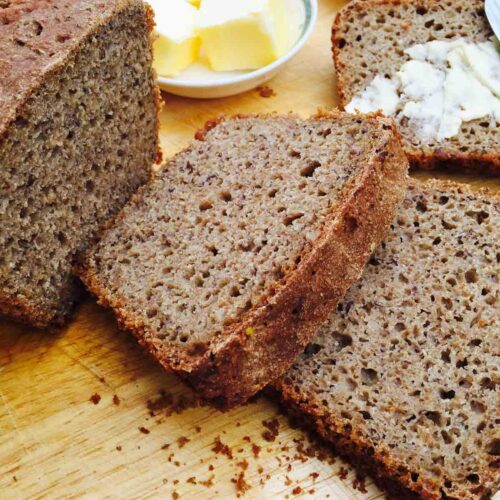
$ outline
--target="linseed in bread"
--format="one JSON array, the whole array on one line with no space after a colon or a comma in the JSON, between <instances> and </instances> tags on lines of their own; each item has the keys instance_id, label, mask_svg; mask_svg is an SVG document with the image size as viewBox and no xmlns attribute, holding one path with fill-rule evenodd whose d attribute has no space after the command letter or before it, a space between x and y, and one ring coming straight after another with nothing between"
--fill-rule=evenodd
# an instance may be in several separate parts
<instances>
[{"instance_id":1,"label":"linseed in bread","mask_svg":"<svg viewBox=\"0 0 500 500\"><path fill-rule=\"evenodd\" d=\"M426 499L457 499L489 497L499 486L499 449L498 348L500 344L499 311L500 200L498 195L471 192L467 187L433 181L411 186L387 238L371 259L360 281L353 285L343 301L299 359L282 379L280 388L284 402L314 425L319 432L343 453L378 477L379 481L393 487L397 498L405 498L412 493Z\"/></svg>"},{"instance_id":2,"label":"linseed in bread","mask_svg":"<svg viewBox=\"0 0 500 500\"><path fill-rule=\"evenodd\" d=\"M0 4L0 313L39 327L64 322L81 288L70 272L73 254L86 245L100 224L119 210L135 190L149 178L151 166L157 158L158 98L153 74L150 35L153 13L139 0L62 0L55 2L43 1L11 0Z\"/></svg>"},{"instance_id":3,"label":"linseed in bread","mask_svg":"<svg viewBox=\"0 0 500 500\"><path fill-rule=\"evenodd\" d=\"M102 304L110 306L123 326L132 331L159 362L191 383L204 397L225 408L244 401L287 368L311 338L353 281L359 277L367 258L386 231L403 196L407 177L407 163L391 121L374 117L356 117L346 114L333 114L305 120L292 116L244 117L212 122L191 146L168 162L152 183L140 190L96 246L82 257L76 271Z\"/></svg>"}]
</instances>

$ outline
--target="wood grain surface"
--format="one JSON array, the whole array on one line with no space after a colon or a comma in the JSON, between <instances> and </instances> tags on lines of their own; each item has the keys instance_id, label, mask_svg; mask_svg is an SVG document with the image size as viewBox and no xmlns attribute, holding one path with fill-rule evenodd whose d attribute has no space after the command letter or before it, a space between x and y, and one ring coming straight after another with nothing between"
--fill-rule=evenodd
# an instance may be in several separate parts
<instances>
[{"instance_id":1,"label":"wood grain surface","mask_svg":"<svg viewBox=\"0 0 500 500\"><path fill-rule=\"evenodd\" d=\"M110 313L97 306L92 298L86 298L68 327L58 332L37 331L4 321L0 323L0 498L178 498L236 498L238 477L241 487L249 486L243 498L328 498L342 500L384 498L383 494L368 479L359 486L354 471L326 450L307 450L308 442L303 432L291 427L276 405L263 397L243 407L224 414L205 406L196 406L189 390L174 377L161 371L138 347L129 335L119 331ZM276 94L265 99L255 90L239 96L217 100L195 101L164 94L165 105L161 117L161 143L167 158L186 146L196 130L209 118L222 113L291 111L307 117L319 108L327 109L336 106L335 87L330 51L330 27L335 11L346 2L339 0L321 0L319 21L310 42L269 85ZM432 174L498 189L500 182L495 179ZM178 406L188 406L182 411L169 415L170 399ZM157 403L153 417L148 409L148 400ZM270 431L262 422L274 419L273 424ZM273 432L277 420L280 432ZM161 390L167 392L159 403Z\"/></svg>"}]
</instances>

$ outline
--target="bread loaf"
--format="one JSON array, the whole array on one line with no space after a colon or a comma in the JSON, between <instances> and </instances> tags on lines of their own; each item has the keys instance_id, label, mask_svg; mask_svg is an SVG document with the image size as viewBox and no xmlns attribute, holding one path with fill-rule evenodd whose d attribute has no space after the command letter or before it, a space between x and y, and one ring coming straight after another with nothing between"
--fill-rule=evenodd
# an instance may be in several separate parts
<instances>
[{"instance_id":1,"label":"bread loaf","mask_svg":"<svg viewBox=\"0 0 500 500\"><path fill-rule=\"evenodd\" d=\"M341 452L377 478L380 483L391 488L396 498L419 497L429 499L451 499L488 498L499 487L498 385L499 307L499 264L500 200L498 195L472 192L465 186L434 181L411 186L387 238L371 259L360 281L353 285L343 301L299 359L278 384L284 401L294 412L298 412Z\"/></svg>"},{"instance_id":2,"label":"bread loaf","mask_svg":"<svg viewBox=\"0 0 500 500\"><path fill-rule=\"evenodd\" d=\"M154 81L150 35L152 27L152 12L139 0L68 0L48 1L9 0L0 6L0 313L39 327L63 323L80 291L79 283L71 274L71 260L76 251L84 248L100 224L117 212L135 190L149 178L151 167L158 155L157 129L158 93Z\"/></svg>"},{"instance_id":3,"label":"bread loaf","mask_svg":"<svg viewBox=\"0 0 500 500\"><path fill-rule=\"evenodd\" d=\"M493 34L484 12L484 0L354 0L337 14L332 33L332 42L340 103L343 108L357 95L367 88L377 74L391 79L409 58L405 51L409 47L435 40L447 42L462 38L468 42L477 43L489 41ZM463 123L459 134L441 142L424 140L417 135L406 117L401 115L398 121L398 129L402 135L404 148L413 166L428 168L434 167L469 170L473 172L486 171L496 174L500 173L500 125L493 117L473 120Z\"/></svg>"},{"instance_id":4,"label":"bread loaf","mask_svg":"<svg viewBox=\"0 0 500 500\"><path fill-rule=\"evenodd\" d=\"M384 235L404 194L408 165L390 120L334 114L304 120L294 116L242 117L210 123L191 146L168 162L152 183L141 189L95 246L82 257L76 271L101 303L112 308L121 324L133 332L159 362L191 383L202 395L224 408L243 402L290 366L349 286L359 277L368 256Z\"/></svg>"}]
</instances>

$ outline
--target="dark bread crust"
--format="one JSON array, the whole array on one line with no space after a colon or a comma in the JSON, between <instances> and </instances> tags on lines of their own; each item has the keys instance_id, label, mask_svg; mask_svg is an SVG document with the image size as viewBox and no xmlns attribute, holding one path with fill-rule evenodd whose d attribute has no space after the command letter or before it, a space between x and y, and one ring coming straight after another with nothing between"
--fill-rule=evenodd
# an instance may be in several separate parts
<instances>
[{"instance_id":1,"label":"dark bread crust","mask_svg":"<svg viewBox=\"0 0 500 500\"><path fill-rule=\"evenodd\" d=\"M144 323L128 315L121 300L112 296L86 261L85 256L79 259L75 269L89 290L97 296L100 303L113 309L121 326L135 334L140 343L167 369L173 371L195 388L205 398L222 408L228 408L245 401L272 380L284 372L314 335L317 329L344 295L350 285L358 279L369 256L384 236L404 195L407 182L407 160L401 147L398 135L391 120L372 116L363 119L380 121L379 147L371 160L359 168L360 173L345 189L338 207L333 212L311 250L303 256L295 271L291 272L262 299L261 304L250 310L240 322L229 326L212 344L212 349L198 357L179 352L162 352L148 335ZM197 138L202 141L206 132L218 124L223 118L207 122L206 129L197 133ZM147 190L144 186L135 196L140 199ZM339 113L331 113L333 119Z\"/></svg>"},{"instance_id":2,"label":"dark bread crust","mask_svg":"<svg viewBox=\"0 0 500 500\"><path fill-rule=\"evenodd\" d=\"M432 153L426 151L422 148L404 144L411 168L420 168L428 170L436 169L476 173L480 172L497 175L500 171L500 150L479 153L471 152L462 152L457 149L444 147L435 149ZM405 4L418 6L411 0L354 0L337 13L332 27L331 38L333 58L336 72L338 97L341 110L350 102L352 90L345 80L346 65L341 58L343 37L341 32L344 19L352 12L368 11L372 7L384 5L397 7ZM440 0L421 0L417 3L427 8L432 5L440 4Z\"/></svg>"},{"instance_id":3,"label":"dark bread crust","mask_svg":"<svg viewBox=\"0 0 500 500\"><path fill-rule=\"evenodd\" d=\"M429 500L439 500L443 499L458 500L465 498L490 498L493 492L481 484L461 492L460 496L449 497L440 490L442 483L422 478L422 474L412 478L412 470L405 465L402 460L398 460L388 447L381 446L378 450L373 446L373 439L369 439L358 429L350 423L350 419L341 416L339 410L334 414L316 400L293 387L293 383L285 383L285 377L274 382L270 395L281 403L291 415L297 418L304 426L313 430L326 440L331 443L335 451L361 470L372 476L376 483L397 498L406 499L421 498ZM487 196L499 203L500 193L487 190L489 189L472 190L469 186L451 181L430 180L423 183L412 180L410 186L423 185L429 189L444 192L457 189L460 193ZM490 484L494 483L496 472L492 470L483 470L480 475L492 480Z\"/></svg>"},{"instance_id":4,"label":"dark bread crust","mask_svg":"<svg viewBox=\"0 0 500 500\"><path fill-rule=\"evenodd\" d=\"M54 17L52 3L45 0L12 0L5 9L0 9L0 66L2 77L0 84L0 146L10 127L39 88L49 81L56 80L67 66L74 64L75 54L114 17L134 5L144 9L145 23L151 34L154 27L154 14L150 6L134 0L116 0L108 2L97 2L93 0L69 0L60 5L61 15ZM0 286L0 314L20 322L39 328L62 326L68 320L75 304L83 294L83 288L77 279L73 278L62 295L60 303L55 303L56 314L20 293L11 294ZM152 91L154 102L158 115L162 105L160 90L154 84ZM29 30L24 38L22 32L23 27L32 27L40 26L40 33L31 38ZM159 163L163 157L157 140L154 162ZM160 125L158 118L154 125L158 133ZM18 44L13 47L12 40L19 40Z\"/></svg>"}]
</instances>

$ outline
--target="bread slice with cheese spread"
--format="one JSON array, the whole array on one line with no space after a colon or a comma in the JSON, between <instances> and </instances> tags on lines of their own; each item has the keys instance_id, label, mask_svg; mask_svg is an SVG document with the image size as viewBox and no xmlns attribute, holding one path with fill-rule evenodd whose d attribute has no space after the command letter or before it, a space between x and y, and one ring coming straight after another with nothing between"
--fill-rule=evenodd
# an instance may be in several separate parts
<instances>
[{"instance_id":1,"label":"bread slice with cheese spread","mask_svg":"<svg viewBox=\"0 0 500 500\"><path fill-rule=\"evenodd\" d=\"M352 2L339 12L334 23L332 35L333 52L337 75L340 104L345 108L357 96L367 89L377 75L383 79L391 79L410 58L406 50L416 45L436 41L449 43L460 39L469 44L490 43L493 33L485 16L483 0L456 0L452 1L432 0L359 0ZM403 137L404 147L412 165L427 168L436 167L500 173L500 129L498 115L490 114L478 119L463 122L456 135L446 138L431 137L419 134L408 117L397 114L399 129ZM420 71L424 86L429 83L430 75ZM468 90L459 86L454 93L468 94ZM426 107L431 114L436 111L432 104ZM497 110L500 110L500 99L496 98ZM459 83L464 82L466 78L459 78Z\"/></svg>"},{"instance_id":2,"label":"bread slice with cheese spread","mask_svg":"<svg viewBox=\"0 0 500 500\"><path fill-rule=\"evenodd\" d=\"M358 279L368 257L387 230L405 193L408 164L391 120L337 113L305 120L292 115L240 117L210 123L190 146L167 163L151 184L141 189L95 246L83 256L76 271L101 303L111 307L124 327L131 330L160 363L192 384L201 394L224 408L243 402L289 367L352 283Z\"/></svg>"},{"instance_id":3,"label":"bread slice with cheese spread","mask_svg":"<svg viewBox=\"0 0 500 500\"><path fill-rule=\"evenodd\" d=\"M340 305L279 384L284 403L308 421L341 452L391 490L395 498L422 498L431 500L491 498L500 485L499 456L500 452L498 384L499 380L498 349L500 342L499 313L500 197L489 192L473 192L466 186L445 182L432 181L411 185L387 238L371 259L359 281L353 285Z\"/></svg>"}]
</instances>

